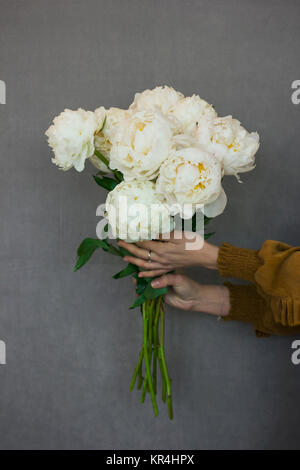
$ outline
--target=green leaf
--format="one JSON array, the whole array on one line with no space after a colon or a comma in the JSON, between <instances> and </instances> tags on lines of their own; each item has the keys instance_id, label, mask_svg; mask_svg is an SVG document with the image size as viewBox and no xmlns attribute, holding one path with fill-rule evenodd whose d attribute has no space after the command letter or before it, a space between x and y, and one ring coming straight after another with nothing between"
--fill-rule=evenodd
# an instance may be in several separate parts
<instances>
[{"instance_id":1,"label":"green leaf","mask_svg":"<svg viewBox=\"0 0 300 470\"><path fill-rule=\"evenodd\" d=\"M107 246L104 248L103 249L107 252L112 254L115 255L122 257L122 256L119 250L112 244L107 243Z\"/></svg>"},{"instance_id":2,"label":"green leaf","mask_svg":"<svg viewBox=\"0 0 300 470\"><path fill-rule=\"evenodd\" d=\"M125 268L113 276L114 279L119 279L130 275L136 272L137 272L137 267L131 263L129 263Z\"/></svg>"},{"instance_id":3,"label":"green leaf","mask_svg":"<svg viewBox=\"0 0 300 470\"><path fill-rule=\"evenodd\" d=\"M142 304L147 300L144 294L140 295L135 301L129 308L132 309L136 308L136 307L141 305Z\"/></svg>"},{"instance_id":4,"label":"green leaf","mask_svg":"<svg viewBox=\"0 0 300 470\"><path fill-rule=\"evenodd\" d=\"M211 218L210 218L204 215L204 225L206 225L213 219Z\"/></svg>"},{"instance_id":5,"label":"green leaf","mask_svg":"<svg viewBox=\"0 0 300 470\"><path fill-rule=\"evenodd\" d=\"M89 238L87 238L82 241L77 251L78 258L75 266L74 271L76 271L84 265L90 258L94 252L97 248L102 248L107 251L108 249L108 244L106 241L97 239Z\"/></svg>"},{"instance_id":6,"label":"green leaf","mask_svg":"<svg viewBox=\"0 0 300 470\"><path fill-rule=\"evenodd\" d=\"M90 249L95 249L101 247L106 247L107 243L106 240L102 240L91 238L85 238L82 242L78 248L77 253L78 256L82 256L86 254L92 250Z\"/></svg>"},{"instance_id":7,"label":"green leaf","mask_svg":"<svg viewBox=\"0 0 300 470\"><path fill-rule=\"evenodd\" d=\"M195 232L196 232L197 212L192 217L192 231ZM206 225L213 219L204 215L204 225ZM185 223L185 219L182 219L181 226L182 224L182 230L184 230Z\"/></svg>"},{"instance_id":8,"label":"green leaf","mask_svg":"<svg viewBox=\"0 0 300 470\"><path fill-rule=\"evenodd\" d=\"M196 227L197 217L196 213L195 213L192 218L192 231L195 232L196 232Z\"/></svg>"},{"instance_id":9,"label":"green leaf","mask_svg":"<svg viewBox=\"0 0 300 470\"><path fill-rule=\"evenodd\" d=\"M115 178L119 181L117 182L122 182L124 179L123 175L120 171L116 170L113 170L113 171Z\"/></svg>"},{"instance_id":10,"label":"green leaf","mask_svg":"<svg viewBox=\"0 0 300 470\"><path fill-rule=\"evenodd\" d=\"M137 274L133 276L137 279L136 293L139 295L143 293L144 293L145 290L148 284L152 279L153 278L139 278Z\"/></svg>"},{"instance_id":11,"label":"green leaf","mask_svg":"<svg viewBox=\"0 0 300 470\"><path fill-rule=\"evenodd\" d=\"M113 245L108 243L106 239L102 240L90 238L87 238L82 241L77 251L78 258L75 266L74 271L76 271L82 267L90 258L94 252L97 248L101 248L107 252L118 256L122 256L118 249Z\"/></svg>"},{"instance_id":12,"label":"green leaf","mask_svg":"<svg viewBox=\"0 0 300 470\"><path fill-rule=\"evenodd\" d=\"M93 176L94 179L97 184L102 187L110 191L112 190L117 186L118 182L111 178L104 176L101 178L97 176Z\"/></svg>"},{"instance_id":13,"label":"green leaf","mask_svg":"<svg viewBox=\"0 0 300 470\"><path fill-rule=\"evenodd\" d=\"M168 289L167 287L156 289L151 286L151 283L148 283L147 287L145 288L144 295L148 300L156 298L167 293Z\"/></svg>"},{"instance_id":14,"label":"green leaf","mask_svg":"<svg viewBox=\"0 0 300 470\"><path fill-rule=\"evenodd\" d=\"M216 233L214 232L209 232L211 233L204 234L204 240L207 240L208 239Z\"/></svg>"}]
</instances>

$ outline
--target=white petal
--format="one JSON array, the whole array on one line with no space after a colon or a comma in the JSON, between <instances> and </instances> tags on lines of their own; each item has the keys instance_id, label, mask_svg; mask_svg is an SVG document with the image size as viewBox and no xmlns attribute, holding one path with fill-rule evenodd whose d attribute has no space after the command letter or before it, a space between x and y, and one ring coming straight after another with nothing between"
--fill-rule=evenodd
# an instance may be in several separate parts
<instances>
[{"instance_id":1,"label":"white petal","mask_svg":"<svg viewBox=\"0 0 300 470\"><path fill-rule=\"evenodd\" d=\"M204 215L211 218L215 217L223 213L227 203L227 197L225 192L223 188L222 188L220 193L217 199L211 203L204 206L203 211Z\"/></svg>"},{"instance_id":2,"label":"white petal","mask_svg":"<svg viewBox=\"0 0 300 470\"><path fill-rule=\"evenodd\" d=\"M82 172L84 170L85 164L85 160L84 158L80 158L75 161L74 162L74 167L78 172Z\"/></svg>"}]
</instances>

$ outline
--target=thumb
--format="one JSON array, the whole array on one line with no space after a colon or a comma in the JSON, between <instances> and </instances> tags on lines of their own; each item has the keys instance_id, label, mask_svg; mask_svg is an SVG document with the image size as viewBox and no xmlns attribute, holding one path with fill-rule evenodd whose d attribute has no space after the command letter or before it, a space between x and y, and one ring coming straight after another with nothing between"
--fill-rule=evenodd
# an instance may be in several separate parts
<instances>
[{"instance_id":1,"label":"thumb","mask_svg":"<svg viewBox=\"0 0 300 470\"><path fill-rule=\"evenodd\" d=\"M151 282L151 286L154 288L162 288L168 286L174 286L180 282L180 275L174 274L166 274L156 279Z\"/></svg>"}]
</instances>

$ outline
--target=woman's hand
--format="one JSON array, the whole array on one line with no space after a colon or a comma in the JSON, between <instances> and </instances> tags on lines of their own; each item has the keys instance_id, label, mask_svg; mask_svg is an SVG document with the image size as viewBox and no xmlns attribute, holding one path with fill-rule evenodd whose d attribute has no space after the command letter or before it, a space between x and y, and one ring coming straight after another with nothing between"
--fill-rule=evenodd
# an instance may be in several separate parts
<instances>
[{"instance_id":1,"label":"woman's hand","mask_svg":"<svg viewBox=\"0 0 300 470\"><path fill-rule=\"evenodd\" d=\"M157 279L153 280L151 284L153 288L160 288L170 286L171 288L165 296L165 301L171 306L185 310L190 310L203 312L219 316L227 316L230 310L230 304L229 291L225 286L209 285L202 285L194 281L187 276L182 274L166 274Z\"/></svg>"},{"instance_id":2,"label":"woman's hand","mask_svg":"<svg viewBox=\"0 0 300 470\"><path fill-rule=\"evenodd\" d=\"M125 256L124 260L136 265L145 270L139 273L139 277L153 277L161 275L178 268L190 266L201 266L210 269L217 269L217 261L219 248L204 241L200 235L196 233L175 231L168 235L168 241L164 241L164 235L161 235L159 240L139 242L135 244L120 241L117 243L135 256Z\"/></svg>"}]
</instances>

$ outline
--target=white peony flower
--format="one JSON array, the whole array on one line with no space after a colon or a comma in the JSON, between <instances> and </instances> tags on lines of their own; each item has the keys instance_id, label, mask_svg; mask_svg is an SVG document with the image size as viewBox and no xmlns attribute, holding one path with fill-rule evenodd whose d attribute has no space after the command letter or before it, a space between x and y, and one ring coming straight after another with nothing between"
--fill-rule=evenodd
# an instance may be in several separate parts
<instances>
[{"instance_id":1,"label":"white peony flower","mask_svg":"<svg viewBox=\"0 0 300 470\"><path fill-rule=\"evenodd\" d=\"M77 171L81 172L84 168L85 160L93 155L94 151L94 135L100 128L101 124L94 113L80 108L76 111L67 109L58 116L54 118L53 123L46 132L48 139L49 146L53 149L55 157L51 161L64 170L68 170L74 166Z\"/></svg>"},{"instance_id":2,"label":"white peony flower","mask_svg":"<svg viewBox=\"0 0 300 470\"><path fill-rule=\"evenodd\" d=\"M239 121L231 116L227 116L208 121L205 118L200 121L195 135L198 142L215 155L223 165L225 175L235 175L252 170L255 166L255 154L259 147L259 135L255 132L250 133L242 127Z\"/></svg>"},{"instance_id":3,"label":"white peony flower","mask_svg":"<svg viewBox=\"0 0 300 470\"><path fill-rule=\"evenodd\" d=\"M180 123L182 127L182 131L185 133L190 134L194 132L198 123L200 119L204 117L208 119L213 119L217 117L217 114L212 105L211 105L197 95L194 95L190 97L183 98L176 103L169 111L170 115L176 118Z\"/></svg>"},{"instance_id":4,"label":"white peony flower","mask_svg":"<svg viewBox=\"0 0 300 470\"><path fill-rule=\"evenodd\" d=\"M157 238L160 233L166 233L173 230L173 220L170 216L169 208L162 202L162 198L155 192L155 184L149 181L140 181L134 180L130 182L123 182L117 185L113 191L109 192L106 201L106 217L110 225L111 232L113 237L120 238L129 242L133 242Z\"/></svg>"},{"instance_id":5,"label":"white peony flower","mask_svg":"<svg viewBox=\"0 0 300 470\"><path fill-rule=\"evenodd\" d=\"M94 140L96 150L98 150L109 162L111 148L114 134L119 123L130 116L130 111L113 107L107 110L103 106L95 110L95 114L99 122L103 123L102 124L97 133ZM98 169L105 173L109 173L110 169L95 155L90 158L91 163Z\"/></svg>"},{"instance_id":6,"label":"white peony flower","mask_svg":"<svg viewBox=\"0 0 300 470\"><path fill-rule=\"evenodd\" d=\"M130 105L129 109L136 111L141 111L145 110L150 111L160 110L164 114L168 112L170 108L176 104L184 96L182 93L178 92L171 87L165 86L159 86L151 90L147 89L141 93L136 93L133 103Z\"/></svg>"},{"instance_id":7,"label":"white peony flower","mask_svg":"<svg viewBox=\"0 0 300 470\"><path fill-rule=\"evenodd\" d=\"M122 172L125 180L140 179L154 179L157 175L161 163L167 158L171 148L172 128L172 123L158 111L153 113L141 112L134 113L127 119L121 121L117 127L114 138L110 156L110 168L118 170Z\"/></svg>"},{"instance_id":8,"label":"white peony flower","mask_svg":"<svg viewBox=\"0 0 300 470\"><path fill-rule=\"evenodd\" d=\"M196 210L196 204L204 204L203 212L210 217L214 217L220 214L224 209L226 205L226 196L222 189L221 183L222 171L220 162L210 154L200 148L192 147L173 151L167 160L165 160L161 166L156 185L156 191L165 197L168 204L173 207L171 210L172 215L179 213L181 217L186 218L192 217Z\"/></svg>"},{"instance_id":9,"label":"white peony flower","mask_svg":"<svg viewBox=\"0 0 300 470\"><path fill-rule=\"evenodd\" d=\"M107 112L105 108L102 106L98 108L94 111L94 113L98 123L98 129L102 129L103 126L106 119Z\"/></svg>"},{"instance_id":10,"label":"white peony flower","mask_svg":"<svg viewBox=\"0 0 300 470\"><path fill-rule=\"evenodd\" d=\"M196 135L183 133L184 134L177 134L173 136L172 141L172 149L178 150L183 148L194 147L199 147L198 143L195 137L195 136Z\"/></svg>"}]
</instances>

